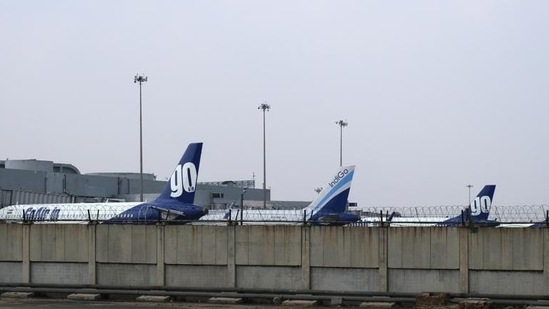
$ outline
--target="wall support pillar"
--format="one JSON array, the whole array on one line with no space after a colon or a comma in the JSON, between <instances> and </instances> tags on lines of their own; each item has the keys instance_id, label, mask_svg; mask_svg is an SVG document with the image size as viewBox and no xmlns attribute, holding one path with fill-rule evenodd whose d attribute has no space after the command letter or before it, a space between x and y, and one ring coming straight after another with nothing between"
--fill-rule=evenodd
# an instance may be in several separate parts
<instances>
[{"instance_id":1,"label":"wall support pillar","mask_svg":"<svg viewBox=\"0 0 549 309\"><path fill-rule=\"evenodd\" d=\"M310 241L311 227L304 225L301 228L301 258L302 284L302 288L306 290L311 290L311 277L310 256L311 246Z\"/></svg>"},{"instance_id":2,"label":"wall support pillar","mask_svg":"<svg viewBox=\"0 0 549 309\"><path fill-rule=\"evenodd\" d=\"M157 251L156 253L157 267L157 286L161 287L165 286L165 226L162 224L156 224L157 243L156 247Z\"/></svg>"},{"instance_id":3,"label":"wall support pillar","mask_svg":"<svg viewBox=\"0 0 549 309\"><path fill-rule=\"evenodd\" d=\"M469 228L458 228L459 246L459 293L469 293L469 235L470 231Z\"/></svg>"},{"instance_id":4,"label":"wall support pillar","mask_svg":"<svg viewBox=\"0 0 549 309\"><path fill-rule=\"evenodd\" d=\"M379 254L378 258L379 270L379 292L389 292L388 267L388 238L389 228L385 227L382 227L377 229L379 232Z\"/></svg>"},{"instance_id":5,"label":"wall support pillar","mask_svg":"<svg viewBox=\"0 0 549 309\"><path fill-rule=\"evenodd\" d=\"M31 224L25 222L22 226L22 283L27 283L27 284L31 283L31 276L30 253L30 234Z\"/></svg>"},{"instance_id":6,"label":"wall support pillar","mask_svg":"<svg viewBox=\"0 0 549 309\"><path fill-rule=\"evenodd\" d=\"M97 223L90 223L88 226L88 284L93 285L97 285L96 264L96 237Z\"/></svg>"},{"instance_id":7,"label":"wall support pillar","mask_svg":"<svg viewBox=\"0 0 549 309\"><path fill-rule=\"evenodd\" d=\"M233 225L231 226L227 226L227 234L228 232L227 239L227 261L228 281L229 279L228 286L230 287L237 288L237 284L236 261L236 230L237 226Z\"/></svg>"},{"instance_id":8,"label":"wall support pillar","mask_svg":"<svg viewBox=\"0 0 549 309\"><path fill-rule=\"evenodd\" d=\"M549 229L545 228L543 228L542 230L541 228L543 235L543 272L545 288L545 294L549 294Z\"/></svg>"}]
</instances>

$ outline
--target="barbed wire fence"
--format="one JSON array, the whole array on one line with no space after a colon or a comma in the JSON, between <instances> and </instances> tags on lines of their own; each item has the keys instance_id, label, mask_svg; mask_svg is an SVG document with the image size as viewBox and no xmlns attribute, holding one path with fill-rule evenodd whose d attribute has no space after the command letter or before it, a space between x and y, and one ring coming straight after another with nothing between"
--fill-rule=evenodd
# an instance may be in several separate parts
<instances>
[{"instance_id":1,"label":"barbed wire fence","mask_svg":"<svg viewBox=\"0 0 549 309\"><path fill-rule=\"evenodd\" d=\"M361 216L363 222L369 222L386 221L391 216L395 217L414 218L430 219L434 222L461 215L468 208L463 205L441 205L437 206L424 206L396 207L386 206L361 208L353 211ZM491 206L489 219L504 223L514 224L527 223L537 223L545 221L549 215L549 204L541 204L537 205ZM81 221L83 217L87 220L101 222L116 216L128 208L122 203L112 203L89 211L77 205L71 208L71 204L64 204L64 211L70 213L60 221ZM275 210L276 216L272 216L274 211L270 210L270 216L266 216L269 210L257 209L245 209L246 214L243 222L258 222L297 223L306 221L303 209L287 210ZM38 221L36 217L40 218L39 213L39 206L34 209L35 213L24 212L25 207L30 205L16 205L10 214L12 220L23 220ZM212 222L239 221L239 210L232 209L232 214L226 215L227 210L220 210L215 215L202 217L199 222ZM50 221L46 216L42 221ZM266 220L273 217L277 218L274 220Z\"/></svg>"},{"instance_id":2,"label":"barbed wire fence","mask_svg":"<svg viewBox=\"0 0 549 309\"><path fill-rule=\"evenodd\" d=\"M381 213L386 217L392 214L397 217L420 218L450 218L460 215L466 208L466 206L460 205L441 205L437 206L424 206L402 207L374 207L364 208L360 211L362 218L379 218ZM504 223L531 223L545 221L549 210L549 204L542 204L538 205L491 206L489 218Z\"/></svg>"}]
</instances>

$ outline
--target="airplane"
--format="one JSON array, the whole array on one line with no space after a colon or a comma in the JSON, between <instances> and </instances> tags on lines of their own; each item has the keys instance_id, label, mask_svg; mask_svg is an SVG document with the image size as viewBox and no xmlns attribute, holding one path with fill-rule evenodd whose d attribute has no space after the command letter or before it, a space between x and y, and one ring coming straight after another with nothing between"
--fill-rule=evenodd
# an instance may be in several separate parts
<instances>
[{"instance_id":1,"label":"airplane","mask_svg":"<svg viewBox=\"0 0 549 309\"><path fill-rule=\"evenodd\" d=\"M355 214L346 212L348 197L355 169L355 165L340 167L326 187L322 190L314 201L309 204L306 208L297 210L279 210L249 209L241 210L237 208L230 208L223 213L217 212L203 217L193 224L221 223L226 222L252 224L297 224L302 223L314 225L343 225L359 221L361 216Z\"/></svg>"},{"instance_id":2,"label":"airplane","mask_svg":"<svg viewBox=\"0 0 549 309\"><path fill-rule=\"evenodd\" d=\"M525 223L505 224L505 227L510 227L529 228L548 228L549 226L549 210L547 210L544 216L546 218L542 221L531 223Z\"/></svg>"},{"instance_id":3,"label":"airplane","mask_svg":"<svg viewBox=\"0 0 549 309\"><path fill-rule=\"evenodd\" d=\"M193 204L203 143L191 143L186 150L178 163L169 180L159 197L149 202L76 203L70 204L39 204L17 205L8 206L0 209L0 221L11 223L31 222L36 223L83 223L96 222L108 224L118 224L133 223L152 224L161 221L172 223L185 223L192 220L196 220L208 213L208 209Z\"/></svg>"},{"instance_id":4,"label":"airplane","mask_svg":"<svg viewBox=\"0 0 549 309\"><path fill-rule=\"evenodd\" d=\"M384 225L393 227L410 226L435 226L446 227L469 226L482 226L493 227L498 226L500 222L493 220L489 220L488 218L496 185L486 185L471 202L469 206L462 211L461 214L451 218L431 217L405 217L392 214L383 222ZM362 221L374 223L372 225L382 225L380 218L367 218Z\"/></svg>"},{"instance_id":5,"label":"airplane","mask_svg":"<svg viewBox=\"0 0 549 309\"><path fill-rule=\"evenodd\" d=\"M528 226L524 226L522 227L539 228L545 228L549 227L549 220L546 219L546 220L539 222L537 222Z\"/></svg>"}]
</instances>

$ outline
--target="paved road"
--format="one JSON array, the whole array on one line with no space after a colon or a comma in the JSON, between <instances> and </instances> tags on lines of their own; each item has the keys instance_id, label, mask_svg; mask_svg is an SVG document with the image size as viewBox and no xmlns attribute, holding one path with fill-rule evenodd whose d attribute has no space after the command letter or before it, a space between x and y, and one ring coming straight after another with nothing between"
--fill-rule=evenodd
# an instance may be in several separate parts
<instances>
[{"instance_id":1,"label":"paved road","mask_svg":"<svg viewBox=\"0 0 549 309\"><path fill-rule=\"evenodd\" d=\"M108 301L104 300L92 301L78 301L63 299L44 299L36 298L20 299L2 298L0 301L0 308L5 309L12 308L16 309L57 308L61 309L84 308L96 308L100 309L105 308L138 309L149 309L147 308L162 309L189 308L210 309L258 309L262 308L275 309L283 309L301 308L303 307L282 306L249 304L237 305L211 304L193 303L178 302L164 303L150 303L127 301ZM326 305L319 308L329 308Z\"/></svg>"}]
</instances>

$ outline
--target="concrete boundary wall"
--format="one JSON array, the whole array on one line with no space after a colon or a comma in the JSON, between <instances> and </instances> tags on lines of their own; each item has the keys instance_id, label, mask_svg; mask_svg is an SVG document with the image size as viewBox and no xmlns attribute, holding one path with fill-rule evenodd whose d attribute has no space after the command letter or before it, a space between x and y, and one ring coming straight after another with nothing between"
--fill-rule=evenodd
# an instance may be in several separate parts
<instances>
[{"instance_id":1,"label":"concrete boundary wall","mask_svg":"<svg viewBox=\"0 0 549 309\"><path fill-rule=\"evenodd\" d=\"M546 295L549 291L549 229L457 228L416 227L404 228L277 226L154 225L10 224L0 224L0 284L76 284L89 285L170 287L291 289L376 292L443 292L518 295L529 294Z\"/></svg>"}]
</instances>

